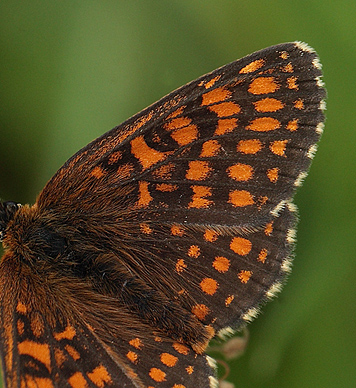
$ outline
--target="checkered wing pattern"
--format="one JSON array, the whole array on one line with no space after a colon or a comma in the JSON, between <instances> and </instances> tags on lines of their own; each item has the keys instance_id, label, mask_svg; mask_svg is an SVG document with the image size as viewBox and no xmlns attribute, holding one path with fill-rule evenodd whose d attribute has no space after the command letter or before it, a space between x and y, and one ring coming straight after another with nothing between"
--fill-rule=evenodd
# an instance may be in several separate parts
<instances>
[{"instance_id":1,"label":"checkered wing pattern","mask_svg":"<svg viewBox=\"0 0 356 388\"><path fill-rule=\"evenodd\" d=\"M218 69L180 88L91 143L76 154L57 172L40 194L35 205L27 210L32 233L45 230L46 244L41 245L43 255L54 259L41 267L54 296L49 303L53 306L60 300L62 321L59 329L55 315L18 298L9 303L14 308L10 312L28 331L5 330L5 353L11 353L11 342L28 344L14 351L16 361L12 364L5 358L5 368L9 382L17 372L22 379L28 367L37 385L28 384L23 386L41 386L34 368L44 369L54 386L87 387L128 387L183 388L216 386L212 362L204 353L210 339L217 335L224 337L255 317L261 304L276 294L290 269L296 222L296 208L292 201L296 189L305 178L322 132L325 91L321 79L321 66L315 52L304 43L296 42L269 47ZM26 341L34 337L34 310L41 312L46 357L40 358ZM61 300L61 294L71 296L67 303ZM79 355L78 362L69 349L75 349ZM40 346L42 336L33 341Z\"/></svg>"}]
</instances>

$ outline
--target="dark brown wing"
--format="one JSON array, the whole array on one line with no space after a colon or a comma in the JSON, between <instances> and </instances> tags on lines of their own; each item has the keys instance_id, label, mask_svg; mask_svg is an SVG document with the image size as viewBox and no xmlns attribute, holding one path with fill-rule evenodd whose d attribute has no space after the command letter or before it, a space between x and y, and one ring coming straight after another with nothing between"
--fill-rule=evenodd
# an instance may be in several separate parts
<instances>
[{"instance_id":1,"label":"dark brown wing","mask_svg":"<svg viewBox=\"0 0 356 388\"><path fill-rule=\"evenodd\" d=\"M36 206L41 214L49 214L57 220L57 232L78 252L85 252L89 245L92 251L103 252L111 257L101 274L105 282L108 264L114 280L116 275L129 274L116 290L120 298L126 292L125 303L151 327L158 327L173 338L181 338L199 352L205 348L199 341L182 335L192 322L188 315L192 314L205 325L224 335L255 316L261 303L276 293L290 267L296 220L292 197L306 175L323 128L323 102L325 91L322 86L320 65L316 54L306 44L296 42L270 47L218 69L179 89L88 145L71 158L56 174L39 195ZM181 316L172 314L177 308L187 314L188 325L181 325ZM152 303L163 300L162 309ZM135 371L141 371L142 364L137 364ZM145 296L138 290L138 285L142 286ZM174 327L165 328L165 321ZM142 357L150 357L153 353L148 352ZM170 348L166 343L161 350Z\"/></svg>"}]
</instances>

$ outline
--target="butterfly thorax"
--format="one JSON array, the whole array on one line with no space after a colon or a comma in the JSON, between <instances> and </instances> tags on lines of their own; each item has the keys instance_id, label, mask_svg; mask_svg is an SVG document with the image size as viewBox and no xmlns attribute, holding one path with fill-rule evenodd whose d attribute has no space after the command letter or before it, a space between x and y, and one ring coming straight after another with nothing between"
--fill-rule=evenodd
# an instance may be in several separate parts
<instances>
[{"instance_id":1,"label":"butterfly thorax","mask_svg":"<svg viewBox=\"0 0 356 388\"><path fill-rule=\"evenodd\" d=\"M39 259L50 258L54 258L65 251L66 245L65 239L60 236L51 225L49 217L42 217L36 205L32 206L26 205L22 206L13 202L5 202L0 209L0 231L4 248L9 249L24 260L34 264Z\"/></svg>"}]
</instances>

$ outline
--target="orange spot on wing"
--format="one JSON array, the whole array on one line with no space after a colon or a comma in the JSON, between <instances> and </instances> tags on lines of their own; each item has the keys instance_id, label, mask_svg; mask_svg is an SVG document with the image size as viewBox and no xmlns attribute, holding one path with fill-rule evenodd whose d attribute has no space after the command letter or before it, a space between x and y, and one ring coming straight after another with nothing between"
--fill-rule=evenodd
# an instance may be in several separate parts
<instances>
[{"instance_id":1,"label":"orange spot on wing","mask_svg":"<svg viewBox=\"0 0 356 388\"><path fill-rule=\"evenodd\" d=\"M92 169L94 170L91 171L91 175L98 179L105 175L105 171L100 167L98 166Z\"/></svg>"},{"instance_id":2,"label":"orange spot on wing","mask_svg":"<svg viewBox=\"0 0 356 388\"><path fill-rule=\"evenodd\" d=\"M176 270L178 273L182 273L187 267L187 266L184 261L183 259L178 259L178 260L176 264Z\"/></svg>"},{"instance_id":3,"label":"orange spot on wing","mask_svg":"<svg viewBox=\"0 0 356 388\"><path fill-rule=\"evenodd\" d=\"M221 147L218 141L216 140L209 140L205 142L204 142L202 146L202 150L200 154L200 157L212 157L216 156L219 152L221 148Z\"/></svg>"},{"instance_id":4,"label":"orange spot on wing","mask_svg":"<svg viewBox=\"0 0 356 388\"><path fill-rule=\"evenodd\" d=\"M267 176L269 180L273 183L276 183L278 181L279 175L279 168L277 167L275 168L274 168L267 170Z\"/></svg>"},{"instance_id":5,"label":"orange spot on wing","mask_svg":"<svg viewBox=\"0 0 356 388\"><path fill-rule=\"evenodd\" d=\"M171 227L171 231L172 235L181 237L182 236L184 235L184 229L179 225L174 225Z\"/></svg>"},{"instance_id":6,"label":"orange spot on wing","mask_svg":"<svg viewBox=\"0 0 356 388\"><path fill-rule=\"evenodd\" d=\"M287 72L292 73L294 70L293 65L290 63L288 63L288 64L283 67L282 66L282 71L285 72Z\"/></svg>"},{"instance_id":7,"label":"orange spot on wing","mask_svg":"<svg viewBox=\"0 0 356 388\"><path fill-rule=\"evenodd\" d=\"M252 275L252 271L241 270L238 275L239 279L240 279L241 283L247 283L250 278Z\"/></svg>"},{"instance_id":8,"label":"orange spot on wing","mask_svg":"<svg viewBox=\"0 0 356 388\"><path fill-rule=\"evenodd\" d=\"M223 273L227 272L230 266L230 259L229 261L226 257L220 256L216 257L215 258L213 264L214 269L221 273Z\"/></svg>"},{"instance_id":9,"label":"orange spot on wing","mask_svg":"<svg viewBox=\"0 0 356 388\"><path fill-rule=\"evenodd\" d=\"M149 372L149 376L155 381L157 382L161 382L166 381L166 373L161 370L162 369L156 368L151 368Z\"/></svg>"},{"instance_id":10,"label":"orange spot on wing","mask_svg":"<svg viewBox=\"0 0 356 388\"><path fill-rule=\"evenodd\" d=\"M273 230L273 221L269 223L265 226L265 230L264 231L266 236L270 236L272 234Z\"/></svg>"},{"instance_id":11,"label":"orange spot on wing","mask_svg":"<svg viewBox=\"0 0 356 388\"><path fill-rule=\"evenodd\" d=\"M44 365L45 365L49 372L51 369L51 360L50 349L48 344L43 344L28 340L23 341L17 344L18 353L21 355L27 355L37 360Z\"/></svg>"},{"instance_id":12,"label":"orange spot on wing","mask_svg":"<svg viewBox=\"0 0 356 388\"><path fill-rule=\"evenodd\" d=\"M230 118L232 119L222 119L218 120L218 122L214 135L221 135L232 132L237 126L237 121L239 121L235 118Z\"/></svg>"},{"instance_id":13,"label":"orange spot on wing","mask_svg":"<svg viewBox=\"0 0 356 388\"><path fill-rule=\"evenodd\" d=\"M196 245L191 245L188 250L188 255L189 257L198 258L200 255L200 248Z\"/></svg>"},{"instance_id":14,"label":"orange spot on wing","mask_svg":"<svg viewBox=\"0 0 356 388\"><path fill-rule=\"evenodd\" d=\"M58 341L65 339L71 340L75 337L76 333L75 328L72 326L67 326L65 330L62 332L58 333L54 333L54 338Z\"/></svg>"},{"instance_id":15,"label":"orange spot on wing","mask_svg":"<svg viewBox=\"0 0 356 388\"><path fill-rule=\"evenodd\" d=\"M139 199L137 203L137 206L140 207L147 207L149 204L153 199L151 195L148 190L149 182L144 181L140 181L139 184Z\"/></svg>"},{"instance_id":16,"label":"orange spot on wing","mask_svg":"<svg viewBox=\"0 0 356 388\"><path fill-rule=\"evenodd\" d=\"M163 192L172 192L178 189L178 186L176 185L164 183L161 183L156 185L156 190Z\"/></svg>"},{"instance_id":17,"label":"orange spot on wing","mask_svg":"<svg viewBox=\"0 0 356 388\"><path fill-rule=\"evenodd\" d=\"M143 346L142 342L139 338L135 338L131 340L130 339L129 344L137 349L141 349L142 345Z\"/></svg>"},{"instance_id":18,"label":"orange spot on wing","mask_svg":"<svg viewBox=\"0 0 356 388\"><path fill-rule=\"evenodd\" d=\"M234 295L229 295L225 300L225 306L228 307L234 299Z\"/></svg>"},{"instance_id":19,"label":"orange spot on wing","mask_svg":"<svg viewBox=\"0 0 356 388\"><path fill-rule=\"evenodd\" d=\"M187 368L186 366L186 370L188 374L192 374L194 371L194 367L192 366L188 366ZM182 385L181 387L177 386L179 387L172 387L175 388L186 388L186 387Z\"/></svg>"},{"instance_id":20,"label":"orange spot on wing","mask_svg":"<svg viewBox=\"0 0 356 388\"><path fill-rule=\"evenodd\" d=\"M186 179L193 180L204 180L208 178L210 174L212 169L209 165L209 162L205 161L198 161L194 160L196 161L191 161L189 162L189 166L186 175Z\"/></svg>"},{"instance_id":21,"label":"orange spot on wing","mask_svg":"<svg viewBox=\"0 0 356 388\"><path fill-rule=\"evenodd\" d=\"M171 137L181 146L183 146L189 144L198 138L198 130L196 125L192 124L188 126L174 131L173 133L172 131Z\"/></svg>"},{"instance_id":22,"label":"orange spot on wing","mask_svg":"<svg viewBox=\"0 0 356 388\"><path fill-rule=\"evenodd\" d=\"M284 105L281 101L274 98L267 98L254 102L255 108L258 112L275 112L283 108L285 106Z\"/></svg>"},{"instance_id":23,"label":"orange spot on wing","mask_svg":"<svg viewBox=\"0 0 356 388\"><path fill-rule=\"evenodd\" d=\"M189 354L189 348L187 346L177 342L174 342L172 345L175 350L179 353L185 355Z\"/></svg>"},{"instance_id":24,"label":"orange spot on wing","mask_svg":"<svg viewBox=\"0 0 356 388\"><path fill-rule=\"evenodd\" d=\"M268 254L267 248L266 250L265 248L261 250L257 259L259 261L263 263L265 263L267 256L267 252Z\"/></svg>"},{"instance_id":25,"label":"orange spot on wing","mask_svg":"<svg viewBox=\"0 0 356 388\"><path fill-rule=\"evenodd\" d=\"M165 124L165 129L172 131L173 130L179 129L186 126L190 125L190 124L192 120L188 117L178 117L180 118L176 118Z\"/></svg>"},{"instance_id":26,"label":"orange spot on wing","mask_svg":"<svg viewBox=\"0 0 356 388\"><path fill-rule=\"evenodd\" d=\"M159 162L166 158L166 154L155 150L149 147L142 136L139 136L131 141L131 151L132 153L140 163L144 170Z\"/></svg>"},{"instance_id":27,"label":"orange spot on wing","mask_svg":"<svg viewBox=\"0 0 356 388\"><path fill-rule=\"evenodd\" d=\"M234 190L236 191L231 191L229 194L229 201L233 206L238 207L242 207L254 204L254 200L253 197L250 192L249 192L245 190Z\"/></svg>"},{"instance_id":28,"label":"orange spot on wing","mask_svg":"<svg viewBox=\"0 0 356 388\"><path fill-rule=\"evenodd\" d=\"M202 290L202 291L209 295L214 295L217 290L218 286L218 284L215 279L209 278L205 278L200 282L200 286Z\"/></svg>"},{"instance_id":29,"label":"orange spot on wing","mask_svg":"<svg viewBox=\"0 0 356 388\"><path fill-rule=\"evenodd\" d=\"M230 245L230 249L236 253L242 256L249 254L252 248L252 244L250 240L240 237L234 237L231 242Z\"/></svg>"},{"instance_id":30,"label":"orange spot on wing","mask_svg":"<svg viewBox=\"0 0 356 388\"><path fill-rule=\"evenodd\" d=\"M280 58L281 58L285 60L286 59L289 57L289 53L285 51L283 51L282 53L281 51Z\"/></svg>"},{"instance_id":31,"label":"orange spot on wing","mask_svg":"<svg viewBox=\"0 0 356 388\"><path fill-rule=\"evenodd\" d=\"M238 163L227 168L227 173L230 178L239 181L247 181L252 178L253 172L253 168L249 165Z\"/></svg>"},{"instance_id":32,"label":"orange spot on wing","mask_svg":"<svg viewBox=\"0 0 356 388\"><path fill-rule=\"evenodd\" d=\"M68 378L68 383L74 388L88 388L88 386L86 380L81 372L75 372L72 376Z\"/></svg>"},{"instance_id":33,"label":"orange spot on wing","mask_svg":"<svg viewBox=\"0 0 356 388\"><path fill-rule=\"evenodd\" d=\"M225 102L217 104L208 107L210 111L216 113L218 117L228 117L237 114L241 111L241 109L239 105L233 102Z\"/></svg>"},{"instance_id":34,"label":"orange spot on wing","mask_svg":"<svg viewBox=\"0 0 356 388\"><path fill-rule=\"evenodd\" d=\"M258 77L251 82L248 91L251 93L256 95L260 94L264 94L273 93L280 88L279 84L276 81L274 77Z\"/></svg>"},{"instance_id":35,"label":"orange spot on wing","mask_svg":"<svg viewBox=\"0 0 356 388\"><path fill-rule=\"evenodd\" d=\"M168 120L178 116L182 114L184 110L184 106L181 107L177 109L169 115L167 117Z\"/></svg>"},{"instance_id":36,"label":"orange spot on wing","mask_svg":"<svg viewBox=\"0 0 356 388\"><path fill-rule=\"evenodd\" d=\"M298 128L298 119L294 119L289 121L286 128L291 131L296 131Z\"/></svg>"},{"instance_id":37,"label":"orange spot on wing","mask_svg":"<svg viewBox=\"0 0 356 388\"><path fill-rule=\"evenodd\" d=\"M103 365L99 365L99 366L95 368L92 372L87 373L87 375L92 382L99 388L103 388L107 386L108 383L108 385L112 384L112 380L107 370Z\"/></svg>"},{"instance_id":38,"label":"orange spot on wing","mask_svg":"<svg viewBox=\"0 0 356 388\"><path fill-rule=\"evenodd\" d=\"M259 69L263 66L264 66L265 62L263 59L259 59L250 63L244 67L239 71L239 73L244 74L250 73L255 71Z\"/></svg>"},{"instance_id":39,"label":"orange spot on wing","mask_svg":"<svg viewBox=\"0 0 356 388\"><path fill-rule=\"evenodd\" d=\"M241 152L245 154L255 154L263 148L263 146L260 140L256 139L252 139L248 140L242 140L238 143L237 147L237 151Z\"/></svg>"},{"instance_id":40,"label":"orange spot on wing","mask_svg":"<svg viewBox=\"0 0 356 388\"><path fill-rule=\"evenodd\" d=\"M162 337L156 336L155 335L154 341L157 342L162 342L163 341Z\"/></svg>"},{"instance_id":41,"label":"orange spot on wing","mask_svg":"<svg viewBox=\"0 0 356 388\"><path fill-rule=\"evenodd\" d=\"M147 234L151 234L152 232L152 230L150 226L146 223L141 223L140 226L140 231L141 229L142 233Z\"/></svg>"},{"instance_id":42,"label":"orange spot on wing","mask_svg":"<svg viewBox=\"0 0 356 388\"><path fill-rule=\"evenodd\" d=\"M34 336L38 338L42 336L44 332L44 323L42 317L38 314L34 314L34 315L31 321L31 329Z\"/></svg>"},{"instance_id":43,"label":"orange spot on wing","mask_svg":"<svg viewBox=\"0 0 356 388\"><path fill-rule=\"evenodd\" d=\"M188 208L207 208L214 202L210 200L205 197L210 197L212 194L211 189L210 187L202 186L196 186L196 185L191 187L193 191L192 201L188 204Z\"/></svg>"},{"instance_id":44,"label":"orange spot on wing","mask_svg":"<svg viewBox=\"0 0 356 388\"><path fill-rule=\"evenodd\" d=\"M280 121L274 118L270 117L258 117L250 122L250 123L246 128L246 129L255 131L264 132L270 131L278 129L281 125Z\"/></svg>"},{"instance_id":45,"label":"orange spot on wing","mask_svg":"<svg viewBox=\"0 0 356 388\"><path fill-rule=\"evenodd\" d=\"M203 86L207 89L211 88L221 77L219 74L218 76L217 76L206 82L207 81L201 81L199 84L199 86Z\"/></svg>"},{"instance_id":46,"label":"orange spot on wing","mask_svg":"<svg viewBox=\"0 0 356 388\"><path fill-rule=\"evenodd\" d=\"M53 381L49 378L44 378L35 376L31 376L26 374L22 376L21 377L21 388L25 387L32 388L54 388Z\"/></svg>"},{"instance_id":47,"label":"orange spot on wing","mask_svg":"<svg viewBox=\"0 0 356 388\"><path fill-rule=\"evenodd\" d=\"M298 100L294 101L294 107L299 110L303 110L304 108L304 103L303 99L299 98Z\"/></svg>"},{"instance_id":48,"label":"orange spot on wing","mask_svg":"<svg viewBox=\"0 0 356 388\"><path fill-rule=\"evenodd\" d=\"M16 309L17 312L23 315L27 314L27 306L24 304L20 302L18 302Z\"/></svg>"},{"instance_id":49,"label":"orange spot on wing","mask_svg":"<svg viewBox=\"0 0 356 388\"><path fill-rule=\"evenodd\" d=\"M133 352L134 351L129 351L126 355L126 356L132 363L136 364L138 359L138 357L137 353Z\"/></svg>"},{"instance_id":50,"label":"orange spot on wing","mask_svg":"<svg viewBox=\"0 0 356 388\"><path fill-rule=\"evenodd\" d=\"M259 204L258 205L259 210L261 210L262 206L266 204L268 200L268 197L266 196L260 196L258 199Z\"/></svg>"},{"instance_id":51,"label":"orange spot on wing","mask_svg":"<svg viewBox=\"0 0 356 388\"><path fill-rule=\"evenodd\" d=\"M209 229L207 229L204 234L204 239L209 242L213 242L217 240L218 236L218 233L216 231Z\"/></svg>"},{"instance_id":52,"label":"orange spot on wing","mask_svg":"<svg viewBox=\"0 0 356 388\"><path fill-rule=\"evenodd\" d=\"M290 89L294 89L298 90L299 88L297 82L297 77L293 76L287 79L287 87Z\"/></svg>"},{"instance_id":53,"label":"orange spot on wing","mask_svg":"<svg viewBox=\"0 0 356 388\"><path fill-rule=\"evenodd\" d=\"M174 367L176 364L178 360L178 358L177 357L172 355L168 353L163 353L160 355L160 359L163 364L169 367Z\"/></svg>"},{"instance_id":54,"label":"orange spot on wing","mask_svg":"<svg viewBox=\"0 0 356 388\"><path fill-rule=\"evenodd\" d=\"M219 87L215 89L205 93L202 96L202 104L200 105L211 105L211 104L223 101L231 97L231 92L227 89L223 87Z\"/></svg>"},{"instance_id":55,"label":"orange spot on wing","mask_svg":"<svg viewBox=\"0 0 356 388\"><path fill-rule=\"evenodd\" d=\"M269 147L271 151L272 152L277 155L280 156L285 156L285 152L288 141L289 140L279 140L271 143Z\"/></svg>"},{"instance_id":56,"label":"orange spot on wing","mask_svg":"<svg viewBox=\"0 0 356 388\"><path fill-rule=\"evenodd\" d=\"M203 320L205 319L208 314L209 314L210 310L206 305L202 304L197 304L193 306L191 311L198 319Z\"/></svg>"}]
</instances>

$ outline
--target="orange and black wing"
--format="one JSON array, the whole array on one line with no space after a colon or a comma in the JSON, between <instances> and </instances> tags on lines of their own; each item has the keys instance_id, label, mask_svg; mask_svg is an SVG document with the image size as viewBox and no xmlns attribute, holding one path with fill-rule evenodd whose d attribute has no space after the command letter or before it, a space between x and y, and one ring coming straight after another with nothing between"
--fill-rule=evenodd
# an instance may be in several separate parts
<instances>
[{"instance_id":1,"label":"orange and black wing","mask_svg":"<svg viewBox=\"0 0 356 388\"><path fill-rule=\"evenodd\" d=\"M25 379L28 364L33 376L37 367L46 368L52 380L66 381L77 372L89 387L109 386L102 376L96 384L88 375L102 364L116 387L209 387L215 381L203 351L207 340L217 333L223 336L255 316L260 304L275 294L290 268L296 218L292 197L306 175L323 128L323 101L325 94L321 80L321 67L316 54L307 45L297 42L270 47L225 66L182 87L91 143L76 154L57 172L40 194L34 209L56 231L48 235L60 244L49 249L53 257L65 257L69 266L76 267L70 274L89 283L88 294L112 299L114 309L105 303L105 320L91 310L90 299L80 299L74 292L72 303L83 306L69 320L77 335L77 346L91 365L83 369L67 351L68 366L61 368L55 357L57 329L43 316L50 358L36 359L34 350L22 351L18 344L28 340L20 337L17 325L21 315L16 306L21 300L14 295L12 310L2 316L4 364L8 381ZM33 318L27 316L26 326L31 334ZM112 336L104 334L103 327L112 328ZM199 327L206 337L199 338ZM130 324L138 333L126 329ZM66 331L65 321L60 329ZM13 315L17 321L11 326ZM30 364L24 363L26 356Z\"/></svg>"},{"instance_id":2,"label":"orange and black wing","mask_svg":"<svg viewBox=\"0 0 356 388\"><path fill-rule=\"evenodd\" d=\"M303 43L296 42L270 47L225 66L182 87L91 143L75 155L58 171L39 196L37 206L61 211L62 207L72 206L74 224L77 216L101 226L98 216L112 226L117 221L120 238L128 260L125 265L151 286L160 288L169 298L174 298L206 324L218 330L231 326L236 327L256 314L258 305L277 291L290 266L296 220L295 207L291 202L296 189L305 178L323 128L323 100L326 94L321 81L321 67L315 52Z\"/></svg>"}]
</instances>

